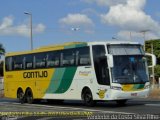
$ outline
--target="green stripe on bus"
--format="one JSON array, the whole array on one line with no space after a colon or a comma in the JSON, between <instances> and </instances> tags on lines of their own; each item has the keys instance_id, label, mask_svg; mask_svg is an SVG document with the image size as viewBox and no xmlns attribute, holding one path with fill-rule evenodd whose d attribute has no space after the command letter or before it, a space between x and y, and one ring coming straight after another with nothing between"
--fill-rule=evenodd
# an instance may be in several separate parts
<instances>
[{"instance_id":1,"label":"green stripe on bus","mask_svg":"<svg viewBox=\"0 0 160 120\"><path fill-rule=\"evenodd\" d=\"M65 46L64 49L71 48L75 48L75 45L68 45L70 46Z\"/></svg>"},{"instance_id":2,"label":"green stripe on bus","mask_svg":"<svg viewBox=\"0 0 160 120\"><path fill-rule=\"evenodd\" d=\"M82 43L84 44L77 44L76 47L82 47L87 46L87 43Z\"/></svg>"},{"instance_id":3,"label":"green stripe on bus","mask_svg":"<svg viewBox=\"0 0 160 120\"><path fill-rule=\"evenodd\" d=\"M144 88L144 84L137 84L135 85L134 85L133 89L136 89L134 90L139 89L143 89Z\"/></svg>"},{"instance_id":4,"label":"green stripe on bus","mask_svg":"<svg viewBox=\"0 0 160 120\"><path fill-rule=\"evenodd\" d=\"M62 79L59 87L55 92L56 93L62 93L66 92L69 88L73 80L73 78L77 69L77 67L68 67L68 69L67 67L65 71Z\"/></svg>"},{"instance_id":5,"label":"green stripe on bus","mask_svg":"<svg viewBox=\"0 0 160 120\"><path fill-rule=\"evenodd\" d=\"M56 68L55 72L54 73L50 82L50 84L46 92L49 93L54 93L59 87L61 83L61 81L65 71L65 68Z\"/></svg>"},{"instance_id":6,"label":"green stripe on bus","mask_svg":"<svg viewBox=\"0 0 160 120\"><path fill-rule=\"evenodd\" d=\"M82 43L82 44L70 45L64 47L64 49L70 48L74 48L87 46L87 44L86 43Z\"/></svg>"}]
</instances>

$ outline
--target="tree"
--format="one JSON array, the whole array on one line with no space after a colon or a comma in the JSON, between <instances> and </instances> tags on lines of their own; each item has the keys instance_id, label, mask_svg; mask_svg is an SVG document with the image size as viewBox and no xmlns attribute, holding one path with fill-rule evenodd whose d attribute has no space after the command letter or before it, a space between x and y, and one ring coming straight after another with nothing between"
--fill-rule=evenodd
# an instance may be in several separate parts
<instances>
[{"instance_id":1,"label":"tree","mask_svg":"<svg viewBox=\"0 0 160 120\"><path fill-rule=\"evenodd\" d=\"M0 57L4 55L5 53L5 49L1 43L0 44ZM2 59L0 62L0 76L3 76L3 63L4 63Z\"/></svg>"},{"instance_id":2,"label":"tree","mask_svg":"<svg viewBox=\"0 0 160 120\"><path fill-rule=\"evenodd\" d=\"M146 52L151 53L152 52L151 49L151 43L153 46L153 54L156 55L157 59L157 64L159 64L160 66L160 39L156 39L158 40L149 40L145 42Z\"/></svg>"},{"instance_id":3,"label":"tree","mask_svg":"<svg viewBox=\"0 0 160 120\"><path fill-rule=\"evenodd\" d=\"M160 77L160 65L156 65L155 68L155 76L156 76Z\"/></svg>"},{"instance_id":4,"label":"tree","mask_svg":"<svg viewBox=\"0 0 160 120\"><path fill-rule=\"evenodd\" d=\"M5 53L5 49L1 43L0 44L0 55L4 55Z\"/></svg>"},{"instance_id":5,"label":"tree","mask_svg":"<svg viewBox=\"0 0 160 120\"><path fill-rule=\"evenodd\" d=\"M151 48L151 43L153 46L153 53L156 57L157 61L157 65L155 67L155 75L156 77L160 77L160 39L156 39L158 40L149 40L145 42L146 52L151 53L152 53ZM151 66L151 60L148 60L148 61ZM150 69L150 73L151 75L151 71Z\"/></svg>"}]
</instances>

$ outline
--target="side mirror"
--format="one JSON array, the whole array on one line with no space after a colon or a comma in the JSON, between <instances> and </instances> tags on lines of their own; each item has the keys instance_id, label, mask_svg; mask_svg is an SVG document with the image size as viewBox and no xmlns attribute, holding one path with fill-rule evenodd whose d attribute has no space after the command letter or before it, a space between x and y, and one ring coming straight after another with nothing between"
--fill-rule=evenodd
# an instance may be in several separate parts
<instances>
[{"instance_id":1,"label":"side mirror","mask_svg":"<svg viewBox=\"0 0 160 120\"><path fill-rule=\"evenodd\" d=\"M114 66L113 59L113 55L107 54L106 55L108 63L108 66L112 68Z\"/></svg>"},{"instance_id":2,"label":"side mirror","mask_svg":"<svg viewBox=\"0 0 160 120\"><path fill-rule=\"evenodd\" d=\"M149 53L145 53L146 56L150 56L152 59L152 65L150 66L147 67L154 67L156 64L156 56L153 54Z\"/></svg>"}]
</instances>

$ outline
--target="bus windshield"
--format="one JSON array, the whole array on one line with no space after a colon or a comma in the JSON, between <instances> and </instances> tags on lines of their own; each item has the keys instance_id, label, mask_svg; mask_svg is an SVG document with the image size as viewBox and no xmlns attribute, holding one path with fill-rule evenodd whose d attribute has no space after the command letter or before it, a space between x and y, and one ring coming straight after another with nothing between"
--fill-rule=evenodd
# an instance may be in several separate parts
<instances>
[{"instance_id":1,"label":"bus windshield","mask_svg":"<svg viewBox=\"0 0 160 120\"><path fill-rule=\"evenodd\" d=\"M114 67L112 69L113 82L116 83L125 84L144 83L149 81L148 78L148 74L146 61L144 57L144 52L141 45L137 44L120 44L122 45L114 44L116 45L111 44L113 45L108 45L108 50L109 54L112 54L113 56Z\"/></svg>"},{"instance_id":2,"label":"bus windshield","mask_svg":"<svg viewBox=\"0 0 160 120\"><path fill-rule=\"evenodd\" d=\"M112 69L113 82L116 83L125 84L140 83L144 83L149 81L148 78L147 73L148 73L146 69L146 61L143 55L116 55L118 56L113 56L114 63L114 67Z\"/></svg>"}]
</instances>

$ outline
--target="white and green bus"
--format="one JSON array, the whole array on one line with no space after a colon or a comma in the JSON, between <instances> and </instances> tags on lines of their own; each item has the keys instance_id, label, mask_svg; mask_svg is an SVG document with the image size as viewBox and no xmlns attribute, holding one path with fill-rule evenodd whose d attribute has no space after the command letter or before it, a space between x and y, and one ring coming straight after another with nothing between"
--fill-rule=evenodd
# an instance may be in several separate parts
<instances>
[{"instance_id":1,"label":"white and green bus","mask_svg":"<svg viewBox=\"0 0 160 120\"><path fill-rule=\"evenodd\" d=\"M148 70L147 62L145 57L145 53L142 47L139 43L135 42L115 42L75 42L58 45L43 47L31 51L10 53L6 54L5 60L4 75L4 92L6 97L13 98L18 98L20 99L23 94L29 104L36 100L44 99L51 100L83 100L86 105L91 106L97 101L105 101L114 100L120 104L124 104L128 99L137 98L147 97L149 93L150 86ZM155 58L153 54L152 56L153 66L155 63Z\"/></svg>"}]
</instances>

